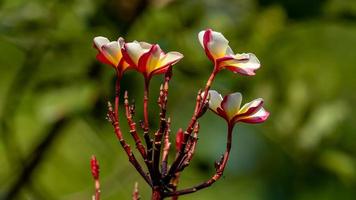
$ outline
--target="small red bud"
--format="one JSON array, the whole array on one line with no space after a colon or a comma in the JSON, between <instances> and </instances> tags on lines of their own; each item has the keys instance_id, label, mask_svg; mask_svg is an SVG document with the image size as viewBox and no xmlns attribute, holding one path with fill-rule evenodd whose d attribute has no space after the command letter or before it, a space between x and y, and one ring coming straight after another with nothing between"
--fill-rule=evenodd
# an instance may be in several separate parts
<instances>
[{"instance_id":1,"label":"small red bud","mask_svg":"<svg viewBox=\"0 0 356 200\"><path fill-rule=\"evenodd\" d=\"M94 180L98 180L99 178L99 164L95 156L93 155L92 154L90 165L91 163L91 172L94 179Z\"/></svg>"},{"instance_id":2,"label":"small red bud","mask_svg":"<svg viewBox=\"0 0 356 200\"><path fill-rule=\"evenodd\" d=\"M179 151L181 150L181 148L183 140L183 135L184 137L183 133L184 134L182 129L180 128L177 133L176 136L176 150Z\"/></svg>"}]
</instances>

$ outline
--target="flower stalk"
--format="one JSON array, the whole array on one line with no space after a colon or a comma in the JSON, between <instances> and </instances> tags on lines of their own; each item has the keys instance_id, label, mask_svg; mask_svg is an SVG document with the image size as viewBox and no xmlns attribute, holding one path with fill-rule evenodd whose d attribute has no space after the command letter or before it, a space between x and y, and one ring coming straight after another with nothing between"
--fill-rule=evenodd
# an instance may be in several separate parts
<instances>
[{"instance_id":1,"label":"flower stalk","mask_svg":"<svg viewBox=\"0 0 356 200\"><path fill-rule=\"evenodd\" d=\"M135 141L136 147L147 164L147 156L145 146L143 145L141 140L137 132L136 128L136 124L133 120L132 116L134 112L134 107L129 105L128 93L129 92L125 91L124 101L125 109L126 116L128 124L130 129L130 133Z\"/></svg>"},{"instance_id":2,"label":"flower stalk","mask_svg":"<svg viewBox=\"0 0 356 200\"><path fill-rule=\"evenodd\" d=\"M168 157L170 149L171 144L169 140L171 130L170 127L171 122L170 118L168 118L166 126L167 126L163 136L164 146L163 146L161 170L162 172L161 171L162 176L166 176L167 174L168 161Z\"/></svg>"},{"instance_id":3,"label":"flower stalk","mask_svg":"<svg viewBox=\"0 0 356 200\"><path fill-rule=\"evenodd\" d=\"M117 76L115 87L115 110L114 110L117 120L118 122L119 120L119 108L120 86L120 82L122 75L122 73L117 69L116 68Z\"/></svg>"}]
</instances>

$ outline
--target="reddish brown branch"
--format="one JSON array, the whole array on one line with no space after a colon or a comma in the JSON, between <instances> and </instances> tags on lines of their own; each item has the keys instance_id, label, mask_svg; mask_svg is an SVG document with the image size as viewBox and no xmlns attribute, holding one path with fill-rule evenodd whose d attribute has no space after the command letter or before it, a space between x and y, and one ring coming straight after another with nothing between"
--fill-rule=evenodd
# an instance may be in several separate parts
<instances>
[{"instance_id":1,"label":"reddish brown branch","mask_svg":"<svg viewBox=\"0 0 356 200\"><path fill-rule=\"evenodd\" d=\"M156 182L158 183L160 178L161 178L161 174L159 169L160 157L162 142L163 134L168 131L167 130L166 112L167 108L169 81L171 77L171 72L166 74L164 84L160 86L160 93L157 102L160 108L160 124L159 129L155 134L154 139L153 166L154 169Z\"/></svg>"},{"instance_id":2,"label":"reddish brown branch","mask_svg":"<svg viewBox=\"0 0 356 200\"><path fill-rule=\"evenodd\" d=\"M147 160L147 155L146 150L137 132L136 127L136 123L133 121L132 116L133 111L134 113L134 108L132 105L131 107L129 106L128 93L129 92L125 91L125 95L124 97L125 101L124 102L125 106L126 116L130 129L130 133L135 141L136 147L140 153L147 167L151 177L153 176L153 173L152 162L149 162L148 158Z\"/></svg>"},{"instance_id":3,"label":"reddish brown branch","mask_svg":"<svg viewBox=\"0 0 356 200\"><path fill-rule=\"evenodd\" d=\"M160 125L159 129L156 133L155 136L154 163L154 167L157 177L157 179L160 179L162 173L159 172L159 165L161 149L162 137L165 137L164 147L162 155L162 165L161 163L163 175L164 174L166 174L167 168L167 163L169 147L170 145L169 141L170 123L170 119L166 120L166 112L167 108L168 96L169 82L172 76L172 67L170 67L166 73L165 75L165 79L163 85L160 86L160 92L159 97L157 102L160 108Z\"/></svg>"},{"instance_id":4,"label":"reddish brown branch","mask_svg":"<svg viewBox=\"0 0 356 200\"><path fill-rule=\"evenodd\" d=\"M162 188L158 186L154 186L152 189L152 195L151 200L162 200L164 198Z\"/></svg>"},{"instance_id":5,"label":"reddish brown branch","mask_svg":"<svg viewBox=\"0 0 356 200\"><path fill-rule=\"evenodd\" d=\"M171 144L169 141L169 138L171 130L170 127L171 123L170 118L168 118L166 126L166 129L164 133L163 139L164 143L162 155L162 172L161 172L163 177L164 176L167 174L167 171L168 157Z\"/></svg>"},{"instance_id":6,"label":"reddish brown branch","mask_svg":"<svg viewBox=\"0 0 356 200\"><path fill-rule=\"evenodd\" d=\"M177 191L169 192L166 194L164 195L167 196L179 196L187 194L196 192L197 191L210 186L214 183L221 178L225 169L227 162L229 158L230 150L231 150L232 134L233 126L229 125L228 130L227 139L226 150L220 161L216 163L216 173L208 180L202 183L197 185L190 188L185 189Z\"/></svg>"},{"instance_id":7,"label":"reddish brown branch","mask_svg":"<svg viewBox=\"0 0 356 200\"><path fill-rule=\"evenodd\" d=\"M158 184L160 177L161 179L161 174L159 170L160 156L162 139L163 135L164 130L165 132L166 127L166 123L165 119L161 119L161 122L159 130L155 133L154 149L154 153L153 156L154 156L153 160L154 178L155 182Z\"/></svg>"},{"instance_id":8,"label":"reddish brown branch","mask_svg":"<svg viewBox=\"0 0 356 200\"><path fill-rule=\"evenodd\" d=\"M149 81L145 81L144 96L144 104L143 108L144 114L144 127L148 132L149 126L148 109L149 92Z\"/></svg>"},{"instance_id":9,"label":"reddish brown branch","mask_svg":"<svg viewBox=\"0 0 356 200\"><path fill-rule=\"evenodd\" d=\"M145 79L144 90L144 100L143 104L144 118L144 125L145 129L149 130L149 126L148 109L149 92L149 79Z\"/></svg>"},{"instance_id":10,"label":"reddish brown branch","mask_svg":"<svg viewBox=\"0 0 356 200\"><path fill-rule=\"evenodd\" d=\"M149 177L144 171L132 152L131 148L130 147L126 142L123 137L122 133L119 126L119 122L118 122L115 114L110 103L108 103L108 112L107 116L109 121L111 122L114 129L114 131L121 145L124 149L129 159L129 160L139 173L145 180L150 186L151 184L151 182Z\"/></svg>"},{"instance_id":11,"label":"reddish brown branch","mask_svg":"<svg viewBox=\"0 0 356 200\"><path fill-rule=\"evenodd\" d=\"M125 101L124 102L125 106L126 116L130 130L130 134L131 134L136 144L136 146L141 155L142 155L143 159L146 159L147 155L146 154L146 150L144 146L141 141L140 137L138 135L136 128L136 124L133 120L132 118L132 114L130 114L134 111L130 109L128 97L128 93L129 92L125 91L125 95L124 97Z\"/></svg>"},{"instance_id":12,"label":"reddish brown branch","mask_svg":"<svg viewBox=\"0 0 356 200\"><path fill-rule=\"evenodd\" d=\"M121 75L120 71L117 70L117 78L115 90L115 109L114 111L110 102L108 102L108 110L107 117L110 122L111 122L114 129L114 131L121 145L124 149L129 159L129 160L136 169L149 185L151 185L151 181L149 177L144 171L132 152L132 151L130 147L126 142L123 137L122 133L119 126L118 110L119 104L120 84Z\"/></svg>"},{"instance_id":13,"label":"reddish brown branch","mask_svg":"<svg viewBox=\"0 0 356 200\"><path fill-rule=\"evenodd\" d=\"M198 139L198 135L200 127L199 123L197 122L193 132L193 136L190 137L192 137L189 141L189 143L186 148L187 155L182 164L178 169L178 171L181 171L190 164L190 162L192 159L195 152L196 146Z\"/></svg>"},{"instance_id":14,"label":"reddish brown branch","mask_svg":"<svg viewBox=\"0 0 356 200\"><path fill-rule=\"evenodd\" d=\"M159 170L159 166L161 147L163 134L166 128L165 110L164 110L162 106L161 106L159 130L155 133L154 138L154 145L153 160L154 178L154 184L158 184L161 177L161 175ZM159 104L163 102L160 102L161 96L163 96L163 90L161 86L161 94L158 102Z\"/></svg>"}]
</instances>

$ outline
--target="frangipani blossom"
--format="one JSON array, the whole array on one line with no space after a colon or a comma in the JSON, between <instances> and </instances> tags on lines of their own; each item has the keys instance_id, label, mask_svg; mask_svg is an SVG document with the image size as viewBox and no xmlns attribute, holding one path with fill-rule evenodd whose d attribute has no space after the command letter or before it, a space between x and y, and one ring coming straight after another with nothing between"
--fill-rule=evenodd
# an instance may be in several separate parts
<instances>
[{"instance_id":1,"label":"frangipani blossom","mask_svg":"<svg viewBox=\"0 0 356 200\"><path fill-rule=\"evenodd\" d=\"M111 65L115 68L121 72L123 72L129 67L128 63L124 61L121 50L124 44L124 39L120 37L117 41L109 41L107 38L100 36L94 38L94 46L98 51L98 53L96 57L102 63Z\"/></svg>"},{"instance_id":2,"label":"frangipani blossom","mask_svg":"<svg viewBox=\"0 0 356 200\"><path fill-rule=\"evenodd\" d=\"M144 75L148 81L152 75L165 73L169 68L169 67L176 63L183 58L182 54L178 52L172 52L164 53L161 49L158 44L151 44L144 42L139 42L135 41L130 43L125 43L124 47L123 47L122 51L124 58L129 64L135 68Z\"/></svg>"},{"instance_id":3,"label":"frangipani blossom","mask_svg":"<svg viewBox=\"0 0 356 200\"><path fill-rule=\"evenodd\" d=\"M223 98L218 92L214 90L209 90L209 108L217 114L222 117L231 125L232 125L238 122L253 123L259 123L263 122L268 118L269 114L263 107L263 99L259 98L247 103L241 107L242 97L241 93L236 92L228 95Z\"/></svg>"},{"instance_id":4,"label":"frangipani blossom","mask_svg":"<svg viewBox=\"0 0 356 200\"><path fill-rule=\"evenodd\" d=\"M203 31L199 32L198 36L199 40L205 51L209 59L213 61L218 70L225 68L235 73L239 73L243 75L249 75L247 76L255 75L255 71L260 67L260 62L254 54L250 53L234 54L234 53L228 44L230 42L219 32L212 31L211 28Z\"/></svg>"}]
</instances>

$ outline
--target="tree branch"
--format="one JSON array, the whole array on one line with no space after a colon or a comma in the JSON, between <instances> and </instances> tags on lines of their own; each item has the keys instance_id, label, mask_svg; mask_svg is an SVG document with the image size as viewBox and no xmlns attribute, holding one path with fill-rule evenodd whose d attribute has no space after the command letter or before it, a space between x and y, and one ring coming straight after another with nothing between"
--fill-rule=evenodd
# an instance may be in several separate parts
<instances>
[{"instance_id":1,"label":"tree branch","mask_svg":"<svg viewBox=\"0 0 356 200\"><path fill-rule=\"evenodd\" d=\"M168 157L171 144L169 141L170 131L171 133L170 125L171 127L171 122L170 118L168 118L166 126L167 126L165 131L164 134L163 139L164 143L162 157L162 162L161 166L162 170L161 169L162 176L165 176L167 173L167 171Z\"/></svg>"},{"instance_id":2,"label":"tree branch","mask_svg":"<svg viewBox=\"0 0 356 200\"><path fill-rule=\"evenodd\" d=\"M141 166L138 162L131 150L130 146L128 145L124 139L117 120L116 115L114 112L110 103L108 103L108 113L107 117L110 122L111 122L114 129L114 131L121 145L124 149L129 159L129 160L139 173L149 185L151 185L151 181L149 177L144 171Z\"/></svg>"},{"instance_id":3,"label":"tree branch","mask_svg":"<svg viewBox=\"0 0 356 200\"><path fill-rule=\"evenodd\" d=\"M130 133L132 136L136 144L136 146L140 153L143 158L143 159L147 160L147 157L146 150L139 136L138 135L136 128L136 123L133 121L132 116L133 111L134 113L134 108L129 106L128 93L129 92L125 91L124 101L125 107L125 111L128 124L130 129Z\"/></svg>"}]
</instances>

